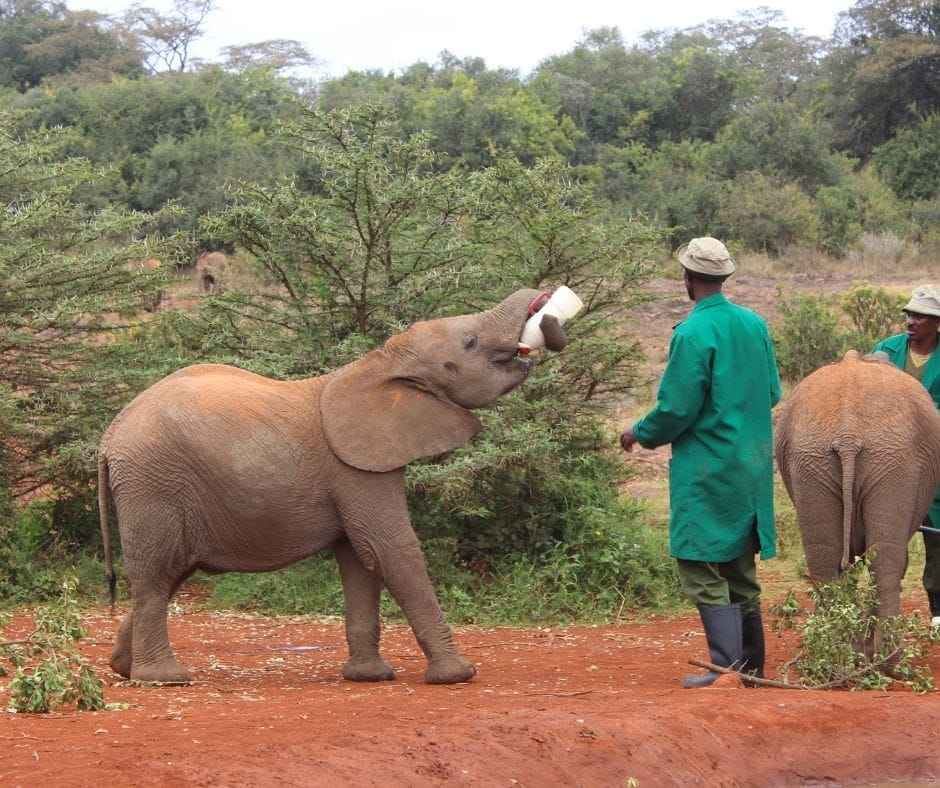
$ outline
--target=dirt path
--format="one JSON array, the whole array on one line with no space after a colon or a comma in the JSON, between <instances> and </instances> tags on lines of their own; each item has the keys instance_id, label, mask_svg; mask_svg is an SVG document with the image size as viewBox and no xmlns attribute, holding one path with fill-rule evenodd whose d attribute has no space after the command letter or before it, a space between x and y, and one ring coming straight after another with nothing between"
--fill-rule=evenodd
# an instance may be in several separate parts
<instances>
[{"instance_id":1,"label":"dirt path","mask_svg":"<svg viewBox=\"0 0 940 788\"><path fill-rule=\"evenodd\" d=\"M204 612L183 597L181 613L171 618L171 634L183 662L193 670L196 683L187 687L134 687L110 673L105 664L118 621L104 615L88 617L91 634L82 651L107 682L107 700L130 703L127 710L90 713L59 711L46 715L4 715L0 721L0 784L7 786L193 785L388 786L442 785L529 786L623 786L632 777L642 786L690 786L845 785L940 778L940 754L934 733L940 729L940 694L917 695L904 691L854 693L742 688L733 676L706 690L681 690L678 679L692 668L686 660L705 655L704 639L694 615L619 626L539 629L458 629L456 644L480 669L472 683L448 687L423 684L424 661L407 626L386 628L383 652L399 673L396 682L357 685L338 678L346 654L342 625L294 617L281 619ZM792 654L793 644L770 632L767 661L772 673ZM940 668L939 652L930 658L935 675Z\"/></svg>"}]
</instances>

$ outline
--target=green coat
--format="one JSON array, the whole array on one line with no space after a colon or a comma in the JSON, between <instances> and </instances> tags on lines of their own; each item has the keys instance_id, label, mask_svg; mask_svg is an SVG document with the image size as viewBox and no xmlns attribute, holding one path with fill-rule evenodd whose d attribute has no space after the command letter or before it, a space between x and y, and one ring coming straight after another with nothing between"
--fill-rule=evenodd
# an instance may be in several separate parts
<instances>
[{"instance_id":1,"label":"green coat","mask_svg":"<svg viewBox=\"0 0 940 788\"><path fill-rule=\"evenodd\" d=\"M907 359L909 339L906 334L899 334L888 338L875 345L872 352L881 351L886 352L892 364L903 370ZM922 382L933 400L936 407L940 410L940 345L927 361L924 371ZM933 527L940 527L940 486L938 486L929 515Z\"/></svg>"},{"instance_id":2,"label":"green coat","mask_svg":"<svg viewBox=\"0 0 940 788\"><path fill-rule=\"evenodd\" d=\"M687 319L674 328L667 365L659 387L657 405L631 428L640 445L649 448L672 443L672 458L669 468L670 502L670 555L680 559L711 562L732 561L744 555L756 517L761 558L772 558L777 551L774 518L773 450L771 409L781 398L781 386L768 328L763 318L717 294L697 302Z\"/></svg>"}]
</instances>

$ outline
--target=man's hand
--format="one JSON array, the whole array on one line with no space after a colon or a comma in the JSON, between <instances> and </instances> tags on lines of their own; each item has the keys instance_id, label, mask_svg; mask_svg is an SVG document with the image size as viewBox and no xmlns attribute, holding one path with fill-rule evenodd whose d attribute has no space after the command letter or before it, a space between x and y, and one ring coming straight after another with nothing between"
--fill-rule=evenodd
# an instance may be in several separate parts
<instances>
[{"instance_id":1,"label":"man's hand","mask_svg":"<svg viewBox=\"0 0 940 788\"><path fill-rule=\"evenodd\" d=\"M627 452L632 451L634 445L638 442L632 431L632 427L626 427L622 432L620 438L620 444L623 450Z\"/></svg>"}]
</instances>

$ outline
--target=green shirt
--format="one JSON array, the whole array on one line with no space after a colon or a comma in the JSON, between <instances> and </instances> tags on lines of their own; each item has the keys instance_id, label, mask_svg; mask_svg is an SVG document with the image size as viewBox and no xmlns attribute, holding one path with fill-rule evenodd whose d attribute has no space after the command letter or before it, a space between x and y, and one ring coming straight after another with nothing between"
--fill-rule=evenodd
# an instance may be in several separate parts
<instances>
[{"instance_id":1,"label":"green shirt","mask_svg":"<svg viewBox=\"0 0 940 788\"><path fill-rule=\"evenodd\" d=\"M672 456L669 469L670 499L670 555L679 559L713 562L732 561L744 555L756 519L761 558L772 558L776 552L773 498L773 450L771 409L781 398L781 387L769 331L762 316L728 301L723 294L715 294L697 302L687 319L676 326L670 345L668 362L660 384L655 407L631 428L640 445L649 448L672 443Z\"/></svg>"},{"instance_id":2,"label":"green shirt","mask_svg":"<svg viewBox=\"0 0 940 788\"><path fill-rule=\"evenodd\" d=\"M940 412L940 345L938 345L922 369L920 381L930 395L936 407ZM903 371L908 358L909 340L907 334L898 334L890 337L876 344L872 352L882 351L887 354L891 363ZM929 514L931 525L935 527L940 527L940 486L938 486Z\"/></svg>"}]
</instances>

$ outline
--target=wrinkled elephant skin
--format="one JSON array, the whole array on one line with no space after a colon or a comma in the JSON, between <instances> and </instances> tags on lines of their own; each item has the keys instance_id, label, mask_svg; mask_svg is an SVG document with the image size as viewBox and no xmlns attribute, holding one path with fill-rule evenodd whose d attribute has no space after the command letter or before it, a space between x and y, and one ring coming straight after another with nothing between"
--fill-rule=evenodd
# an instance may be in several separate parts
<instances>
[{"instance_id":1,"label":"wrinkled elephant skin","mask_svg":"<svg viewBox=\"0 0 940 788\"><path fill-rule=\"evenodd\" d=\"M940 418L926 390L913 377L875 357L851 351L841 361L816 370L797 385L785 402L775 426L775 453L782 479L794 504L810 577L821 584L835 579L857 557L869 552L878 594L878 613L882 618L900 613L900 584L906 568L908 543L926 516L940 477Z\"/></svg>"},{"instance_id":2,"label":"wrinkled elephant skin","mask_svg":"<svg viewBox=\"0 0 940 788\"><path fill-rule=\"evenodd\" d=\"M253 572L280 569L330 546L334 549L344 591L349 658L342 672L348 680L393 680L395 673L379 654L379 598L383 584L399 604L427 658L426 680L431 683L460 683L475 675L475 667L458 653L431 584L406 505L404 467L414 459L442 454L469 440L482 426L470 409L486 406L524 381L534 361L519 355L519 337L538 290L520 290L486 313L418 322L362 359L328 375L289 382L273 380L226 365L199 365L181 369L141 393L116 417L102 438L99 454L99 500L109 576L111 580L108 516L109 495L116 511L133 604L118 633L110 663L118 673L136 680L169 683L189 682L189 673L176 661L167 633L167 604L180 585L196 570ZM543 325L551 349L564 345L564 334L550 317Z\"/></svg>"}]
</instances>

